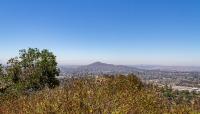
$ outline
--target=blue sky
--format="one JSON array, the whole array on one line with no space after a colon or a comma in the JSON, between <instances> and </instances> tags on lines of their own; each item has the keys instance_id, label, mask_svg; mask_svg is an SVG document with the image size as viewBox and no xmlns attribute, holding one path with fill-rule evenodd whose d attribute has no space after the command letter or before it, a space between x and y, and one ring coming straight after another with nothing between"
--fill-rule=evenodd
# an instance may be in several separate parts
<instances>
[{"instance_id":1,"label":"blue sky","mask_svg":"<svg viewBox=\"0 0 200 114\"><path fill-rule=\"evenodd\" d=\"M200 0L0 0L0 7L0 61L4 63L7 59L18 55L18 50L21 49L31 47L36 47L40 49L46 48L56 53L59 64L88 64L95 61L99 61L116 64L127 64L131 65L136 64L148 64L171 65L193 65L200 66Z\"/></svg>"}]
</instances>

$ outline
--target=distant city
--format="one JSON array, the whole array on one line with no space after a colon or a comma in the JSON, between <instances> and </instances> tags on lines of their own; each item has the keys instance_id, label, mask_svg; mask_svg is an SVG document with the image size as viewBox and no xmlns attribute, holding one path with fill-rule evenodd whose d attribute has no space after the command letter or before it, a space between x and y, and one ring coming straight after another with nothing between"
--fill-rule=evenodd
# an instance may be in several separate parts
<instances>
[{"instance_id":1,"label":"distant city","mask_svg":"<svg viewBox=\"0 0 200 114\"><path fill-rule=\"evenodd\" d=\"M200 67L188 66L166 66L146 65L136 65L130 66L120 65L116 65L99 62L96 62L88 65L76 66L71 65L69 66L60 66L61 72L61 76L58 78L77 77L89 75L92 76L96 76L108 74L108 75L123 74L127 75L132 73L140 77L143 82L150 83L160 86L167 86L165 85L172 87L172 89L177 90L183 90L200 92Z\"/></svg>"}]
</instances>

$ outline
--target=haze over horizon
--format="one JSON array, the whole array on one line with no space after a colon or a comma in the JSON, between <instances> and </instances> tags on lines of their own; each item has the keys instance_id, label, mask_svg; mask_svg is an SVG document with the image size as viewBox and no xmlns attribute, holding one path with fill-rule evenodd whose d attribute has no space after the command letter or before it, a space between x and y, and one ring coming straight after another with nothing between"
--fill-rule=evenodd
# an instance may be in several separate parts
<instances>
[{"instance_id":1,"label":"haze over horizon","mask_svg":"<svg viewBox=\"0 0 200 114\"><path fill-rule=\"evenodd\" d=\"M1 42L0 47L0 62L4 63L10 58L18 55L18 50L30 47L42 49L45 48L55 53L59 64L77 65L88 64L98 61L112 64L133 65L137 64L185 66L200 66L200 6L200 1L196 0L191 1L185 0L122 0L67 0L69 1L61 0L36 0L32 1L22 0L2 0L0 3L0 38Z\"/></svg>"}]
</instances>

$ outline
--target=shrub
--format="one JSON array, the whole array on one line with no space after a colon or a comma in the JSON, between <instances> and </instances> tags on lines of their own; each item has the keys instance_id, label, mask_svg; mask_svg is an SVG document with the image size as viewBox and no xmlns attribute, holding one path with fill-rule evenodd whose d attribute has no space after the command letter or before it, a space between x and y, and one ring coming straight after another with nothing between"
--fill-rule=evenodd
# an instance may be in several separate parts
<instances>
[{"instance_id":1,"label":"shrub","mask_svg":"<svg viewBox=\"0 0 200 114\"><path fill-rule=\"evenodd\" d=\"M191 104L183 103L179 105L174 104L165 97L163 95L160 88L149 86L143 86L143 84L136 76L132 75L125 76L121 75L115 76L106 76L90 77L70 78L66 80L66 83L62 86L51 89L46 88L33 94L26 96L27 95L20 96L17 100L11 97L9 100L5 100L0 106L0 113L6 114L25 113L45 113L78 114L82 113L87 114L91 113L92 114L127 114L160 114L164 113L168 114L172 114L181 113L179 114L188 113L198 113L200 110L198 109L199 101L196 101L196 105L195 102L191 108Z\"/></svg>"}]
</instances>

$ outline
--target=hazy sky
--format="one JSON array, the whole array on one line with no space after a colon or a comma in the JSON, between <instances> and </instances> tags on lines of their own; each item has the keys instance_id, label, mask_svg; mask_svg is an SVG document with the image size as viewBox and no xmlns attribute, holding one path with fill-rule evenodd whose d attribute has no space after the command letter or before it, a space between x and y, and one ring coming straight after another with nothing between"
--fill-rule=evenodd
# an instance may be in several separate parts
<instances>
[{"instance_id":1,"label":"hazy sky","mask_svg":"<svg viewBox=\"0 0 200 114\"><path fill-rule=\"evenodd\" d=\"M49 49L55 53L60 64L87 64L96 61L100 61L117 64L149 64L172 65L196 65L200 66L200 0L0 0L0 61L4 62L9 58L18 55L18 50L23 48L34 47L41 49L45 48Z\"/></svg>"}]
</instances>

